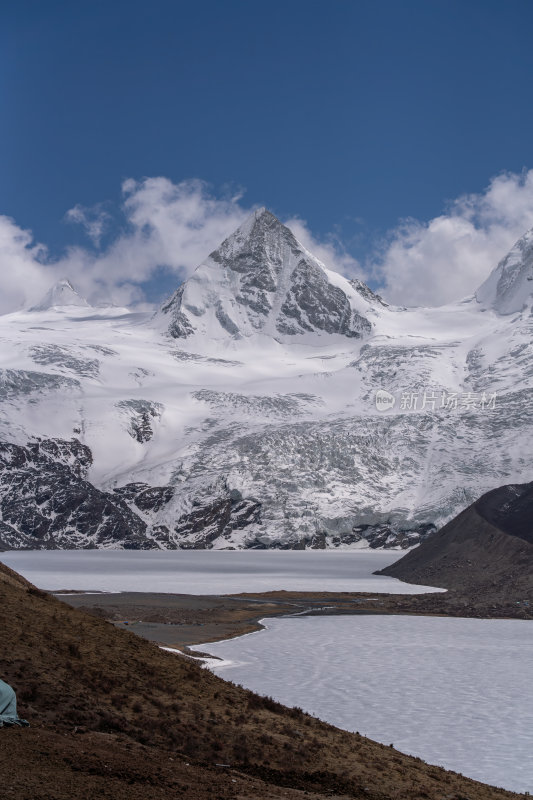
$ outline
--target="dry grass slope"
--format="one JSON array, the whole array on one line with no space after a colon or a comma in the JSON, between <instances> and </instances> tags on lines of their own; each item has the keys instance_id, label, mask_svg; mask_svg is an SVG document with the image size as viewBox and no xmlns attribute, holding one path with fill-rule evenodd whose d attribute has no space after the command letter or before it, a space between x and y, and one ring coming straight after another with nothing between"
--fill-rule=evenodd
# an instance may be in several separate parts
<instances>
[{"instance_id":1,"label":"dry grass slope","mask_svg":"<svg viewBox=\"0 0 533 800\"><path fill-rule=\"evenodd\" d=\"M295 709L290 709L223 681L185 658L166 653L156 646L110 624L71 607L41 592L0 564L0 626L2 641L0 676L16 687L20 713L33 723L29 730L0 729L0 770L7 783L3 793L14 800L69 800L73 797L142 800L157 798L277 798L373 798L377 800L501 800L518 796L471 781L358 736L333 728Z\"/></svg>"}]
</instances>

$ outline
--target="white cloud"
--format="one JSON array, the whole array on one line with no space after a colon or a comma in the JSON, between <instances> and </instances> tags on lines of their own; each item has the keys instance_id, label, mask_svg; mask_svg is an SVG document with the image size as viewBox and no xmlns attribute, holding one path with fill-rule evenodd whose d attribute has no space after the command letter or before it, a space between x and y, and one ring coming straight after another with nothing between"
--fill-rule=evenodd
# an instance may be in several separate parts
<instances>
[{"instance_id":1,"label":"white cloud","mask_svg":"<svg viewBox=\"0 0 533 800\"><path fill-rule=\"evenodd\" d=\"M409 218L388 234L386 242L367 269L367 278L372 275L379 284L379 291L389 302L405 305L440 305L472 294L514 244L533 224L533 170L521 174L505 173L493 178L484 193L462 196L450 205L448 212L425 223Z\"/></svg>"},{"instance_id":2,"label":"white cloud","mask_svg":"<svg viewBox=\"0 0 533 800\"><path fill-rule=\"evenodd\" d=\"M242 208L239 203L240 196L223 199L214 198L202 181L185 181L176 185L166 178L156 177L137 182L130 179L123 183L123 211L126 223L124 231L102 252L95 255L80 247L70 248L64 260L63 272L71 274L84 293L93 299L106 299L110 297L117 303L130 303L142 300L142 292L138 284L150 279L158 268L163 267L176 274L176 285L189 275L221 241L242 222L250 211Z\"/></svg>"},{"instance_id":3,"label":"white cloud","mask_svg":"<svg viewBox=\"0 0 533 800\"><path fill-rule=\"evenodd\" d=\"M37 303L56 279L67 276L90 302L112 301L121 305L145 302L142 284L155 276L161 267L175 276L177 285L250 214L253 208L244 206L240 195L218 198L199 179L175 184L162 176L138 181L128 180L123 184L122 221L111 243L101 246L102 237L111 230L111 215L101 203L92 209L77 205L66 214L68 220L82 225L93 244L92 248L70 247L60 259L52 259L44 246L34 243L31 233L18 227L12 219L0 216L0 314ZM373 278L388 301L407 305L426 304L437 305L472 293L520 235L533 225L533 170L522 175L504 174L493 179L485 192L460 198L451 205L448 212L426 223L408 219L390 233L385 244L364 270L356 259L345 251L334 236L316 239L303 220L294 217L287 222L299 240L330 268L352 277Z\"/></svg>"},{"instance_id":4,"label":"white cloud","mask_svg":"<svg viewBox=\"0 0 533 800\"><path fill-rule=\"evenodd\" d=\"M111 220L111 215L103 209L102 205L98 204L92 208L88 208L78 204L68 211L65 216L67 221L81 225L95 246L99 247L103 236Z\"/></svg>"},{"instance_id":5,"label":"white cloud","mask_svg":"<svg viewBox=\"0 0 533 800\"><path fill-rule=\"evenodd\" d=\"M157 270L162 267L176 275L176 286L192 272L220 242L235 230L254 209L242 206L240 194L224 198L213 197L205 183L196 179L175 184L162 176L136 181L129 179L123 183L123 228L108 246L99 248L103 235L110 226L111 216L100 203L92 209L77 205L66 213L66 220L81 225L95 247L90 249L79 246L70 247L62 258L51 261L45 248L32 242L31 233L19 229L12 220L0 217L0 313L36 303L54 281L61 277L67 276L79 291L92 302L112 301L119 305L142 304L144 297L141 284L153 277ZM303 243L331 268L344 272L354 271L357 262L328 240L323 243L314 238L302 220L293 218L289 223Z\"/></svg>"},{"instance_id":6,"label":"white cloud","mask_svg":"<svg viewBox=\"0 0 533 800\"><path fill-rule=\"evenodd\" d=\"M19 228L13 220L6 216L0 216L0 313L5 313L23 307L27 303L29 298L36 299L43 295L58 276L53 269L48 269L44 265L47 253L44 247L34 243L31 232Z\"/></svg>"},{"instance_id":7,"label":"white cloud","mask_svg":"<svg viewBox=\"0 0 533 800\"><path fill-rule=\"evenodd\" d=\"M60 259L52 260L44 246L33 243L31 232L20 229L9 217L0 217L0 314L36 303L58 278L68 277L80 292L92 302L112 301L118 304L141 303L144 299L141 284L151 278L161 266L176 274L176 287L226 237L245 219L252 209L242 208L239 195L221 199L214 197L203 182L195 180L174 184L166 178L156 177L137 182L128 179L123 185L123 227L107 247L100 249L99 245L112 217L100 204L91 209L78 205L66 213L67 221L81 224L95 247L90 249L79 246L70 247Z\"/></svg>"}]
</instances>

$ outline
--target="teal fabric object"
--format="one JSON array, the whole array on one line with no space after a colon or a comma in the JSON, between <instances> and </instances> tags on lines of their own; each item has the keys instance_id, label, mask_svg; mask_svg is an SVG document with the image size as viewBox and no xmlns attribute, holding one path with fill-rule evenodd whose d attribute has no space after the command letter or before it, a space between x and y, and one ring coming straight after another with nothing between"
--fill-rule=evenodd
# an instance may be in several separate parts
<instances>
[{"instance_id":1,"label":"teal fabric object","mask_svg":"<svg viewBox=\"0 0 533 800\"><path fill-rule=\"evenodd\" d=\"M8 684L1 680L0 681L0 727L13 725L26 726L28 725L27 721L21 719L17 716L16 705L16 696L14 690Z\"/></svg>"}]
</instances>

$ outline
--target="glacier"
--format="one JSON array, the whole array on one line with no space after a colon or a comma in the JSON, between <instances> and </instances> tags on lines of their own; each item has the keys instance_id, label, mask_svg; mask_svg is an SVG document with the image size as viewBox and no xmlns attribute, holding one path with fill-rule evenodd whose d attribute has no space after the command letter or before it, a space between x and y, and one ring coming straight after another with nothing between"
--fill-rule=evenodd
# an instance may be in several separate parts
<instances>
[{"instance_id":1,"label":"glacier","mask_svg":"<svg viewBox=\"0 0 533 800\"><path fill-rule=\"evenodd\" d=\"M486 491L502 484L532 480L533 402L533 232L527 232L474 296L440 308L401 308L389 305L360 281L348 280L320 262L267 209L259 209L194 272L155 314L114 307L92 307L62 280L37 307L0 316L0 548L53 548L210 549L401 548L413 546ZM390 398L387 408L375 405L378 391Z\"/></svg>"}]
</instances>

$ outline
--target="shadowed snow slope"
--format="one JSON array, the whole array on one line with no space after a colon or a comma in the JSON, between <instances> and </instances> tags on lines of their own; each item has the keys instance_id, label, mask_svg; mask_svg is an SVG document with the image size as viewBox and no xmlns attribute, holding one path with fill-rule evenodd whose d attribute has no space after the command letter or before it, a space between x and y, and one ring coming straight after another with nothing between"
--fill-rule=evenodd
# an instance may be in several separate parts
<instances>
[{"instance_id":1,"label":"shadowed snow slope","mask_svg":"<svg viewBox=\"0 0 533 800\"><path fill-rule=\"evenodd\" d=\"M522 311L527 305L531 306L531 301L533 294L533 229L525 234L499 264L483 285L477 291L476 296L479 301L490 305L503 314L509 314Z\"/></svg>"},{"instance_id":2,"label":"shadowed snow slope","mask_svg":"<svg viewBox=\"0 0 533 800\"><path fill-rule=\"evenodd\" d=\"M0 546L9 547L339 547L405 547L417 543L490 488L531 479L533 464L533 320L529 308L529 246L517 244L510 258L517 276L512 298L523 309L511 315L483 289L483 303L474 298L437 309L390 307L358 280L349 282L314 258L270 212L258 210L202 264L155 316L118 309L42 303L37 310L0 316L0 467ZM505 259L489 281L499 285Z\"/></svg>"}]
</instances>

